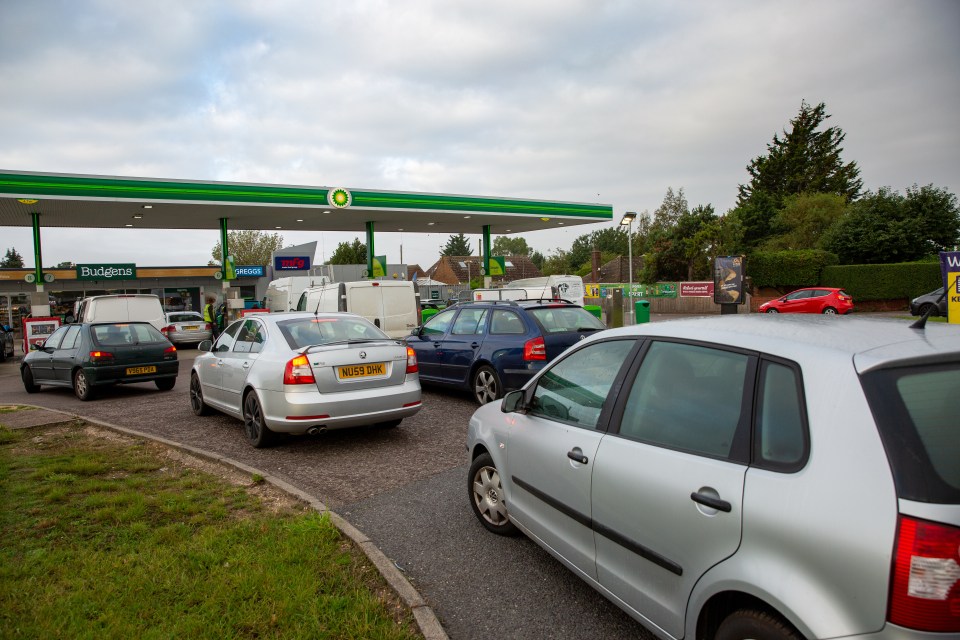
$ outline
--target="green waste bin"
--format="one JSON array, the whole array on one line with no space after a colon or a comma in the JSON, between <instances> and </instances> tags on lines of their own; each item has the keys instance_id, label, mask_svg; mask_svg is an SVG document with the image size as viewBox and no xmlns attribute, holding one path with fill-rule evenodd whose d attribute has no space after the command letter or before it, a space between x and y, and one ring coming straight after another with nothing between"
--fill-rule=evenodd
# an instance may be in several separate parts
<instances>
[{"instance_id":1,"label":"green waste bin","mask_svg":"<svg viewBox=\"0 0 960 640\"><path fill-rule=\"evenodd\" d=\"M646 323L650 321L650 303L646 300L635 300L635 324Z\"/></svg>"},{"instance_id":2,"label":"green waste bin","mask_svg":"<svg viewBox=\"0 0 960 640\"><path fill-rule=\"evenodd\" d=\"M601 319L601 306L597 305L584 305L583 308L590 313L596 317L596 318Z\"/></svg>"},{"instance_id":3,"label":"green waste bin","mask_svg":"<svg viewBox=\"0 0 960 640\"><path fill-rule=\"evenodd\" d=\"M439 309L428 308L421 311L421 324L425 323L428 319L439 312Z\"/></svg>"}]
</instances>

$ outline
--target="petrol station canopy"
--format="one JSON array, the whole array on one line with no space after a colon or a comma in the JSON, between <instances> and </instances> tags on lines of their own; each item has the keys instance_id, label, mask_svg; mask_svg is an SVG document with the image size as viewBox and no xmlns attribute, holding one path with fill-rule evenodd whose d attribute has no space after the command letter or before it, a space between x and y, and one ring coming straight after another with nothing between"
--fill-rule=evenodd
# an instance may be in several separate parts
<instances>
[{"instance_id":1,"label":"petrol station canopy","mask_svg":"<svg viewBox=\"0 0 960 640\"><path fill-rule=\"evenodd\" d=\"M0 170L0 226L32 227L36 218L40 227L173 229L218 229L225 223L231 230L354 231L441 233L493 233L504 235L610 221L613 213L610 205L475 196L321 187L25 172Z\"/></svg>"}]
</instances>

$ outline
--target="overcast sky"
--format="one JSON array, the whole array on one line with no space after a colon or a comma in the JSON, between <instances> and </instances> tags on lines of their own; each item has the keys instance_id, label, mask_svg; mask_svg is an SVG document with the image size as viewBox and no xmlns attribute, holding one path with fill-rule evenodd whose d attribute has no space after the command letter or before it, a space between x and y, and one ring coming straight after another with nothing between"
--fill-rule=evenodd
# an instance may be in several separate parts
<instances>
[{"instance_id":1,"label":"overcast sky","mask_svg":"<svg viewBox=\"0 0 960 640\"><path fill-rule=\"evenodd\" d=\"M846 132L843 161L857 161L866 189L930 184L960 193L960 3L955 0L852 0L784 1L498 0L310 1L0 0L0 168L10 170L418 191L612 204L616 223L623 212L656 210L668 188L683 189L691 206L711 203L719 214L733 207L747 165L798 112L802 101L826 103L829 121ZM141 266L206 264L220 232L43 230L44 266L61 262L135 262ZM376 253L407 262L430 266L448 235L377 234ZM528 244L545 254L609 223L526 235ZM327 260L338 243L365 236L358 234L284 233L285 245L318 240L317 261ZM14 246L32 267L31 230L0 226L0 252Z\"/></svg>"}]
</instances>

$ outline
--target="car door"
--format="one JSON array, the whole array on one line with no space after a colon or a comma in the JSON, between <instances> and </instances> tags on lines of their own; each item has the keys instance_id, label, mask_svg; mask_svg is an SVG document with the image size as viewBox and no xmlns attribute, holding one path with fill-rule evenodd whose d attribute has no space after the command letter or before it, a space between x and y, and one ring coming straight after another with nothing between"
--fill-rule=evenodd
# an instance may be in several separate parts
<instances>
[{"instance_id":1,"label":"car door","mask_svg":"<svg viewBox=\"0 0 960 640\"><path fill-rule=\"evenodd\" d=\"M233 323L220 335L212 347L210 353L201 358L201 364L198 368L198 374L202 387L204 398L214 404L225 405L228 397L223 388L223 370L225 362L225 356L230 353L236 338L236 335L244 321L240 320Z\"/></svg>"},{"instance_id":2,"label":"car door","mask_svg":"<svg viewBox=\"0 0 960 640\"><path fill-rule=\"evenodd\" d=\"M442 341L441 368L440 375L444 380L457 384L465 384L469 375L473 364L484 340L489 309L480 307L467 307L460 311L447 334Z\"/></svg>"},{"instance_id":3,"label":"car door","mask_svg":"<svg viewBox=\"0 0 960 640\"><path fill-rule=\"evenodd\" d=\"M526 413L511 414L512 421L505 456L511 487L509 505L511 518L584 576L596 581L595 546L592 528L591 495L591 478L595 470L595 454L606 433L603 429L609 414L608 398L622 379L621 370L630 357L637 342L634 338L593 342L557 361L537 379L535 386L527 390L530 408Z\"/></svg>"},{"instance_id":4,"label":"car door","mask_svg":"<svg viewBox=\"0 0 960 640\"><path fill-rule=\"evenodd\" d=\"M34 380L37 382L43 381L50 382L56 381L56 374L53 368L53 356L63 339L70 326L64 326L53 332L45 341L41 347L36 350L30 360L29 364Z\"/></svg>"},{"instance_id":5,"label":"car door","mask_svg":"<svg viewBox=\"0 0 960 640\"><path fill-rule=\"evenodd\" d=\"M265 329L259 321L251 318L243 321L237 333L232 349L222 354L222 389L224 401L227 405L237 411L241 411L241 405L242 393L250 370L260 353L264 344L266 333Z\"/></svg>"},{"instance_id":6,"label":"car door","mask_svg":"<svg viewBox=\"0 0 960 640\"><path fill-rule=\"evenodd\" d=\"M796 313L808 312L808 304L812 291L810 290L800 290L787 295L784 299L784 302L780 310L782 312L798 312Z\"/></svg>"},{"instance_id":7,"label":"car door","mask_svg":"<svg viewBox=\"0 0 960 640\"><path fill-rule=\"evenodd\" d=\"M69 325L64 335L63 339L58 347L54 351L51 356L51 364L53 371L53 375L56 380L67 382L71 381L73 368L77 361L77 353L82 341L80 335L82 326L78 325Z\"/></svg>"},{"instance_id":8,"label":"car door","mask_svg":"<svg viewBox=\"0 0 960 640\"><path fill-rule=\"evenodd\" d=\"M407 338L407 343L416 353L419 371L419 375L421 379L437 381L442 380L441 373L441 364L443 339L453 322L458 310L456 307L438 313L424 323L419 332Z\"/></svg>"},{"instance_id":9,"label":"car door","mask_svg":"<svg viewBox=\"0 0 960 640\"><path fill-rule=\"evenodd\" d=\"M751 402L756 357L751 354L677 342L650 341L640 364L631 371L629 388L611 421L612 434L603 439L595 455L592 501L599 583L654 625L675 637L683 637L686 606L692 588L704 572L736 551L740 541L743 486L749 458Z\"/></svg>"}]
</instances>

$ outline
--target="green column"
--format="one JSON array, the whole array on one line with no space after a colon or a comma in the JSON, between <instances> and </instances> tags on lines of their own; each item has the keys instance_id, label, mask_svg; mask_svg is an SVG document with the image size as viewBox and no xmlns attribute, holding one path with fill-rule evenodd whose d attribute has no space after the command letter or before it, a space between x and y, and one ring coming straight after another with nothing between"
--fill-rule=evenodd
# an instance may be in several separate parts
<instances>
[{"instance_id":1,"label":"green column","mask_svg":"<svg viewBox=\"0 0 960 640\"><path fill-rule=\"evenodd\" d=\"M35 271L35 281L39 291L43 291L43 283L44 285L42 266L40 223L40 212L31 213L32 218L34 251Z\"/></svg>"},{"instance_id":2,"label":"green column","mask_svg":"<svg viewBox=\"0 0 960 640\"><path fill-rule=\"evenodd\" d=\"M226 282L227 272L227 256L229 255L228 244L228 218L220 218L221 248L221 273L223 282Z\"/></svg>"},{"instance_id":3,"label":"green column","mask_svg":"<svg viewBox=\"0 0 960 640\"><path fill-rule=\"evenodd\" d=\"M491 225L484 225L482 229L483 237L482 241L483 245L483 251L484 279L484 286L489 288L491 281L490 270L491 246Z\"/></svg>"},{"instance_id":4,"label":"green column","mask_svg":"<svg viewBox=\"0 0 960 640\"><path fill-rule=\"evenodd\" d=\"M369 278L373 279L373 262L375 253L374 246L374 221L367 221L366 224L367 267L367 273Z\"/></svg>"}]
</instances>

